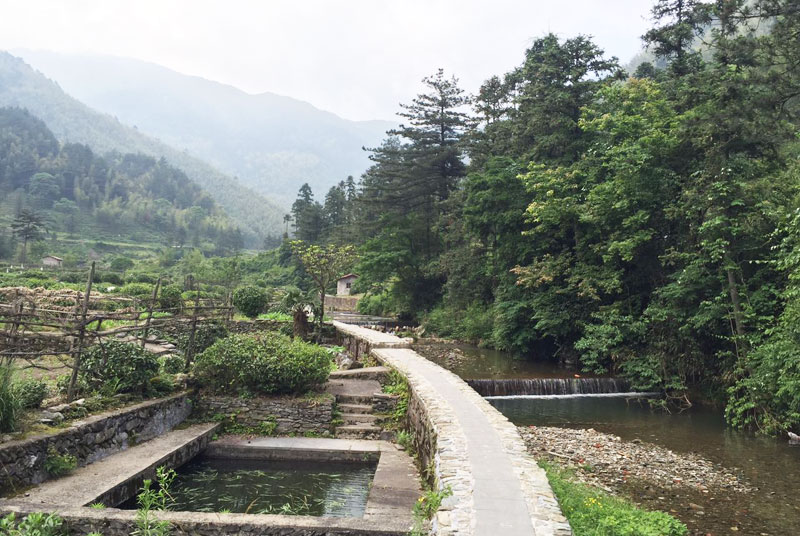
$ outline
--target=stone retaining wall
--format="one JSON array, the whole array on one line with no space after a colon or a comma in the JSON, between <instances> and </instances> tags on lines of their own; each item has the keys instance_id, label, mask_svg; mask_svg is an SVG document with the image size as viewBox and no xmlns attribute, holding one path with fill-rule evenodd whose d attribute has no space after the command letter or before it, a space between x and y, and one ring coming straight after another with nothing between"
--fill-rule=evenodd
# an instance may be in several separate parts
<instances>
[{"instance_id":1,"label":"stone retaining wall","mask_svg":"<svg viewBox=\"0 0 800 536\"><path fill-rule=\"evenodd\" d=\"M300 397L265 397L243 398L228 396L203 395L198 396L196 413L199 417L216 420L224 418L232 418L234 422L243 426L255 428L265 422L273 421L277 423L276 434L297 434L301 435L306 433L323 434L332 432L334 396L323 394L317 395L312 398Z\"/></svg>"},{"instance_id":2,"label":"stone retaining wall","mask_svg":"<svg viewBox=\"0 0 800 536\"><path fill-rule=\"evenodd\" d=\"M368 356L373 348L410 348L411 344L410 339L407 340L366 328L362 329L363 334L357 336L346 330L338 329L345 324L338 322L334 322L334 325L337 329L336 341L345 348L352 358L356 361L363 361L364 357Z\"/></svg>"},{"instance_id":3,"label":"stone retaining wall","mask_svg":"<svg viewBox=\"0 0 800 536\"><path fill-rule=\"evenodd\" d=\"M61 454L75 455L80 466L99 460L139 442L149 440L170 430L185 419L192 411L187 392L168 397L151 401L89 417L73 423L63 431L47 436L36 436L0 444L0 493L5 494L47 480L49 476L44 467L48 449L52 447Z\"/></svg>"}]
</instances>

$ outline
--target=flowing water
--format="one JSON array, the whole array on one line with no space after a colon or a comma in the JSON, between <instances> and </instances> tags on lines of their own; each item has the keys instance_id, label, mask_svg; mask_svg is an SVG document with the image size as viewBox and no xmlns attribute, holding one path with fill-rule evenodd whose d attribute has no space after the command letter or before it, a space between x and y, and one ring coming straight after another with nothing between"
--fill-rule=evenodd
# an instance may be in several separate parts
<instances>
[{"instance_id":1,"label":"flowing water","mask_svg":"<svg viewBox=\"0 0 800 536\"><path fill-rule=\"evenodd\" d=\"M680 453L693 452L736 472L758 489L746 494L715 492L704 494L696 490L681 491L658 489L631 482L627 495L649 508L670 511L688 525L692 535L709 535L800 536L800 446L790 446L787 441L761 437L727 428L719 409L696 407L679 415L650 409L644 399L633 400L613 394L614 385L608 382L596 385L586 381L568 382L565 378L574 378L573 372L552 365L530 363L513 359L507 354L458 344L447 350L438 345L416 345L417 352L450 369L476 387L483 394L507 394L488 398L493 405L517 425L528 425L590 428L620 436L623 440L639 440L652 443ZM703 515L689 507L689 503L701 504ZM617 388L624 391L625 386L621 384ZM540 393L549 396L529 396Z\"/></svg>"},{"instance_id":2,"label":"flowing water","mask_svg":"<svg viewBox=\"0 0 800 536\"><path fill-rule=\"evenodd\" d=\"M174 501L169 508L174 511L219 512L321 516L332 517L362 517L366 507L368 493L377 464L359 463L277 461L208 458L199 456L178 469L178 475L169 490ZM119 507L133 509L137 507L134 498Z\"/></svg>"}]
</instances>

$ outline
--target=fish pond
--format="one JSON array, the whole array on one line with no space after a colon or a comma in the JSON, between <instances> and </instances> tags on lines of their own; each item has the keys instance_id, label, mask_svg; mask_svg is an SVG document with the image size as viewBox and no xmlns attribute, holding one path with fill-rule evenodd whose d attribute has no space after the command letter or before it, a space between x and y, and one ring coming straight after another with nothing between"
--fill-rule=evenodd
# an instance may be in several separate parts
<instances>
[{"instance_id":1,"label":"fish pond","mask_svg":"<svg viewBox=\"0 0 800 536\"><path fill-rule=\"evenodd\" d=\"M178 511L297 515L332 517L363 517L371 484L376 468L376 463L287 461L212 458L201 455L179 468L169 491L173 500L169 510ZM122 504L119 508L136 509L136 498Z\"/></svg>"}]
</instances>

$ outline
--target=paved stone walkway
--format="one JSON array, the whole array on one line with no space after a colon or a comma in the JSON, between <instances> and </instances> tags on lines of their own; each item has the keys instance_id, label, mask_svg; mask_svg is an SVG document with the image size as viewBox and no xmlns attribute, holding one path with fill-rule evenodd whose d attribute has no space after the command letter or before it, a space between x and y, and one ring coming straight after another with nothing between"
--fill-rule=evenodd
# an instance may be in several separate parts
<instances>
[{"instance_id":1,"label":"paved stone walkway","mask_svg":"<svg viewBox=\"0 0 800 536\"><path fill-rule=\"evenodd\" d=\"M543 471L527 453L524 443L513 425L460 378L409 349L398 347L399 339L387 340L388 335L376 336L367 329L338 323L336 327L346 334L369 342L374 356L383 363L397 369L407 377L416 397L420 398L435 430L436 440L436 469L440 482L453 488L454 496L447 500L437 515L436 534L482 536L562 536L571 534L571 529L562 514Z\"/></svg>"}]
</instances>

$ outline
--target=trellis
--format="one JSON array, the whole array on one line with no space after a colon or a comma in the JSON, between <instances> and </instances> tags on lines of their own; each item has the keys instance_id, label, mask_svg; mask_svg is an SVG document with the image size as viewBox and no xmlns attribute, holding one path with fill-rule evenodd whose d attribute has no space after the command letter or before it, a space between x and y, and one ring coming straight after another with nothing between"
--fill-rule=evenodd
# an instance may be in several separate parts
<instances>
[{"instance_id":1,"label":"trellis","mask_svg":"<svg viewBox=\"0 0 800 536\"><path fill-rule=\"evenodd\" d=\"M182 299L176 308L159 308L158 292L161 286L161 278L155 284L151 297L142 299L91 293L95 269L94 262L88 274L88 280L84 291L58 291L38 296L28 289L2 289L6 303L0 303L0 360L6 367L14 361L24 361L24 368L49 368L41 362L43 357L56 357L72 371L67 396L70 401L74 398L76 382L85 350L91 344L102 344L105 339L127 335L144 347L151 330L188 330L188 342L184 354L186 368L190 365L194 357L196 331L200 326L210 323L228 323L232 318L233 309L229 294L221 299L201 297L199 289L195 291L193 277L187 280L188 290L197 292L192 300ZM113 327L103 329L104 323Z\"/></svg>"}]
</instances>

